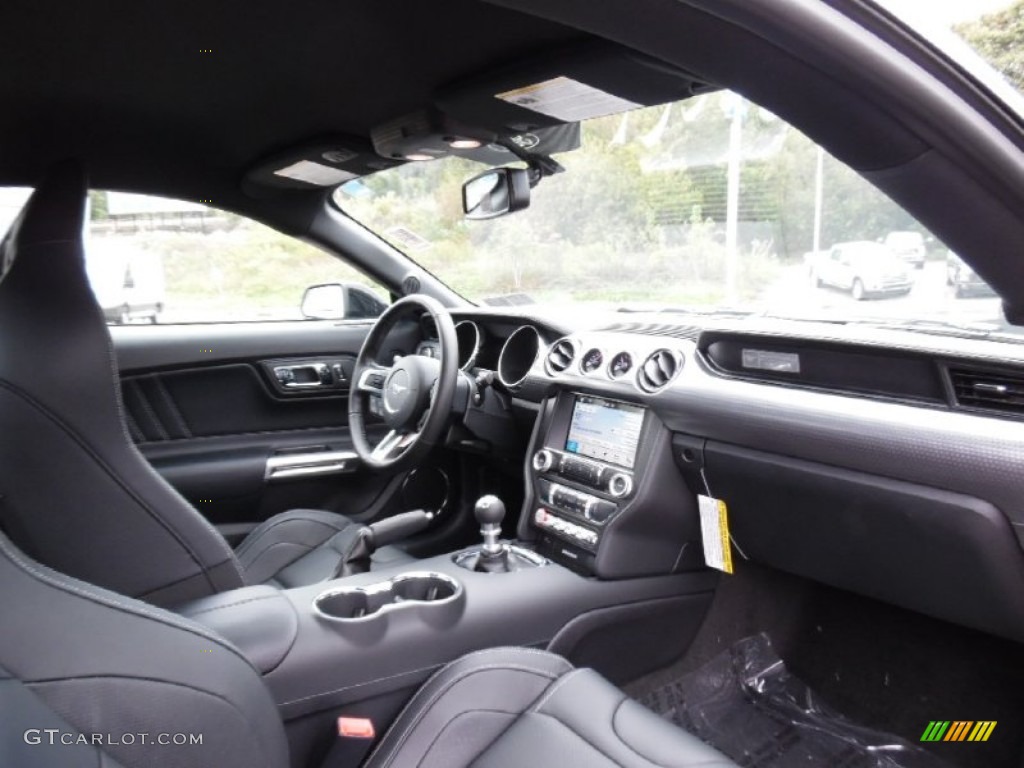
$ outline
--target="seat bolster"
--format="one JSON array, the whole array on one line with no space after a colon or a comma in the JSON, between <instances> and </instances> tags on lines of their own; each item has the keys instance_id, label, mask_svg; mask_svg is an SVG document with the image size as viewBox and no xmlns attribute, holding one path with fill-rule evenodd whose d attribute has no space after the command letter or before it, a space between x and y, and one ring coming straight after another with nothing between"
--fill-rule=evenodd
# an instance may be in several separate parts
<instances>
[{"instance_id":1,"label":"seat bolster","mask_svg":"<svg viewBox=\"0 0 1024 768\"><path fill-rule=\"evenodd\" d=\"M81 732L48 707L36 694L4 670L0 668L0 711L5 714L0 720L0 744L2 748L3 764L25 768L123 768L121 764L82 737ZM48 748L51 738L60 743L53 749Z\"/></svg>"},{"instance_id":2,"label":"seat bolster","mask_svg":"<svg viewBox=\"0 0 1024 768\"><path fill-rule=\"evenodd\" d=\"M348 518L338 514L321 510L307 509L294 509L273 516L256 527L238 546L236 554L245 575L246 582L251 585L270 581L283 569L324 544L342 530L353 524Z\"/></svg>"},{"instance_id":3,"label":"seat bolster","mask_svg":"<svg viewBox=\"0 0 1024 768\"><path fill-rule=\"evenodd\" d=\"M0 534L0 615L11 618L12 631L0 634L0 665L15 679L80 734L109 734L102 744L102 753L129 768L178 768L206 766L221 768L280 768L288 763L287 742L278 710L260 674L238 648L203 625L154 606L104 590L55 572L27 558ZM146 733L158 740L160 734L188 734L188 743L161 744L123 735ZM39 751L56 755L50 764L60 765L57 755L67 748L60 742L38 746ZM0 743L0 765L20 765L2 758L5 743Z\"/></svg>"},{"instance_id":4,"label":"seat bolster","mask_svg":"<svg viewBox=\"0 0 1024 768\"><path fill-rule=\"evenodd\" d=\"M343 556L342 532L351 526L358 524L339 514L320 510L296 509L275 515L254 529L241 543L236 553L243 569L247 584L265 584L280 589L288 589L320 582L332 578ZM391 567L416 561L397 546L384 546L371 557L374 569Z\"/></svg>"},{"instance_id":5,"label":"seat bolster","mask_svg":"<svg viewBox=\"0 0 1024 768\"><path fill-rule=\"evenodd\" d=\"M581 765L597 768L735 768L736 764L711 747L632 700L593 670L580 669L562 677L473 764L477 768L509 768L522 764Z\"/></svg>"},{"instance_id":6,"label":"seat bolster","mask_svg":"<svg viewBox=\"0 0 1024 768\"><path fill-rule=\"evenodd\" d=\"M444 667L425 683L407 705L366 763L366 768L396 768L408 766L431 768L466 766L474 760L561 677L572 670L572 666L562 657L542 651L523 648L495 648L469 654Z\"/></svg>"}]
</instances>

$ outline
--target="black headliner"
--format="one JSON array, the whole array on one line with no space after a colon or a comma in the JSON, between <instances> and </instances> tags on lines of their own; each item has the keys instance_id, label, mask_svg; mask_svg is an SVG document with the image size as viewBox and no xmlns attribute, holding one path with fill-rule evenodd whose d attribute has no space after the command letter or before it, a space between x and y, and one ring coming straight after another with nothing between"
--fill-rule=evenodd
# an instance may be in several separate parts
<instances>
[{"instance_id":1,"label":"black headliner","mask_svg":"<svg viewBox=\"0 0 1024 768\"><path fill-rule=\"evenodd\" d=\"M94 187L149 190L157 179L162 192L196 199L211 198L229 208L245 168L265 154L318 135L341 132L367 137L370 127L427 104L435 88L488 67L586 35L559 25L471 0L451 0L429 4L396 0L183 0L174 3L131 0L79 3L49 0L7 0L0 10L5 39L0 48L0 100L0 184L34 184L48 164L71 155L87 159Z\"/></svg>"},{"instance_id":2,"label":"black headliner","mask_svg":"<svg viewBox=\"0 0 1024 768\"><path fill-rule=\"evenodd\" d=\"M326 134L367 135L371 127L428 104L438 89L513 62L531 60L583 40L605 39L681 69L703 82L731 88L780 115L879 186L960 255L1003 297L1015 321L1024 322L1024 213L1024 130L983 91L885 18L867 14L861 0L830 0L805 4L779 0L446 0L437 3L388 0L183 0L179 2L111 0L74 4L44 0L9 0L0 7L5 40L0 47L0 184L34 184L52 162L72 155L86 162L93 186L157 193L210 202L342 249L335 230L315 230L325 191L299 192L268 199L247 198L240 185L246 169L266 155ZM852 30L843 9L859 17Z\"/></svg>"}]
</instances>

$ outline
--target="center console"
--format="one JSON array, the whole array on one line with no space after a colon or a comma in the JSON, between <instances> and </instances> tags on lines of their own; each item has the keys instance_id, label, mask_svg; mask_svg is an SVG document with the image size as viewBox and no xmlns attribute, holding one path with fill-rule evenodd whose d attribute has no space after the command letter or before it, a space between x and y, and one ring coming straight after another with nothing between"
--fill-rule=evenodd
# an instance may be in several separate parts
<instances>
[{"instance_id":1,"label":"center console","mask_svg":"<svg viewBox=\"0 0 1024 768\"><path fill-rule=\"evenodd\" d=\"M460 552L299 588L280 590L265 586L248 587L195 601L179 611L232 641L259 668L285 720L290 721L342 707L362 716L372 708L368 702L400 692L399 703L440 666L473 650L510 645L546 648L622 682L669 663L685 648L708 604L717 577L707 571L618 581L590 580L552 562L503 573L472 570L457 564Z\"/></svg>"},{"instance_id":2,"label":"center console","mask_svg":"<svg viewBox=\"0 0 1024 768\"><path fill-rule=\"evenodd\" d=\"M610 578L621 578L701 568L698 519L692 497L679 474L671 454L671 435L654 413L640 405L581 392L561 394L547 403L535 433L527 476L527 499L519 529L520 537L536 541L538 551L554 561L584 574Z\"/></svg>"},{"instance_id":3,"label":"center console","mask_svg":"<svg viewBox=\"0 0 1024 768\"><path fill-rule=\"evenodd\" d=\"M498 497L482 496L474 511L483 539L477 546L404 564L288 590L257 586L215 595L182 607L181 613L212 628L235 644L262 673L292 733L312 725L329 734L331 718L343 711L389 723L412 692L440 666L470 651L504 645L544 648L561 654L577 665L593 667L615 682L624 682L671 663L689 644L709 603L718 575L704 568L696 504L673 460L671 435L653 411L633 403L575 391L544 400L538 414L524 468L526 491L515 543L500 539L505 507ZM387 539L388 526L367 526L370 545ZM420 524L411 511L389 525Z\"/></svg>"}]
</instances>

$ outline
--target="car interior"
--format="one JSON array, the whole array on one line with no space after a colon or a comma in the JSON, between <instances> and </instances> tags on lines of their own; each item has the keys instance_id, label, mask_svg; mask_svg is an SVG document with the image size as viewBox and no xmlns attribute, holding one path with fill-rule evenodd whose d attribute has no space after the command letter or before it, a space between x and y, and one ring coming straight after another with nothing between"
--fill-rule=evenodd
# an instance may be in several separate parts
<instances>
[{"instance_id":1,"label":"car interior","mask_svg":"<svg viewBox=\"0 0 1024 768\"><path fill-rule=\"evenodd\" d=\"M895 768L1024 766L1024 348L1011 335L1024 315L1024 117L998 92L887 9L866 0L450 0L444 3L89 2L71 6L40 0L0 8L8 38L0 50L0 184L27 190L0 245L0 705L0 766L222 768L611 766L827 766ZM855 323L734 311L640 311L521 299L479 300L449 280L400 220L401 199L379 195L391 229L379 232L339 203L339 190L353 193L353 211L392 175L456 160L483 164L457 196L421 183L420 193L457 212L460 233L509 213L509 223L574 172L569 159L587 119L696 100L731 91L794 126L928 229L975 282L1001 314L999 332L968 332L930 317ZM375 287L323 280L305 291L300 319L178 321L156 286L144 310L100 304L86 263L101 190L208 205L227 221L250 220L351 269ZM931 272L921 235L899 231L910 258L858 237L815 253L867 252L865 273L828 272L814 254L798 270L802 290L848 291L858 305L904 299ZM616 268L652 294L661 279L624 255ZM272 258L255 248L244 267L273 285ZM567 199L564 218L586 217L586 202Z\"/></svg>"}]
</instances>

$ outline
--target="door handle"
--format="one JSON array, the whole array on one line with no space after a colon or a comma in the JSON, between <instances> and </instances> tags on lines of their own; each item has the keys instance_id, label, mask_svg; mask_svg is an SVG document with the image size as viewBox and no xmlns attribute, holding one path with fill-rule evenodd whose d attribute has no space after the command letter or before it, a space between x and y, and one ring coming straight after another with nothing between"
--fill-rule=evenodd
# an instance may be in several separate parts
<instances>
[{"instance_id":1,"label":"door handle","mask_svg":"<svg viewBox=\"0 0 1024 768\"><path fill-rule=\"evenodd\" d=\"M273 368L274 375L279 383L286 389L308 389L331 386L334 382L330 368L324 363L306 363L302 364L277 366Z\"/></svg>"},{"instance_id":2,"label":"door handle","mask_svg":"<svg viewBox=\"0 0 1024 768\"><path fill-rule=\"evenodd\" d=\"M276 455L267 458L264 479L270 482L321 475L339 474L356 471L358 455L351 451L324 451L312 453Z\"/></svg>"}]
</instances>

